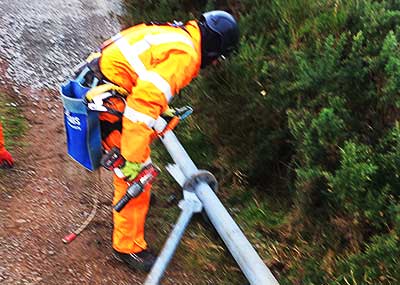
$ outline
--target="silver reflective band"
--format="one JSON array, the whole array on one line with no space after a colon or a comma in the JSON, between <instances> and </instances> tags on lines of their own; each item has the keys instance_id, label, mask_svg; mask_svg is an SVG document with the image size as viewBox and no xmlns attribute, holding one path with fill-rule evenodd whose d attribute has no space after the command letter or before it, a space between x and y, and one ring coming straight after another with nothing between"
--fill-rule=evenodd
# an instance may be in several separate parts
<instances>
[{"instance_id":1,"label":"silver reflective band","mask_svg":"<svg viewBox=\"0 0 400 285\"><path fill-rule=\"evenodd\" d=\"M150 46L145 40L138 42L132 46L123 38L121 38L115 42L120 49L126 59L137 74L140 80L151 82L155 86L163 93L167 102L169 102L172 97L171 89L169 83L164 79L157 73L152 71L148 71L145 66L139 58L139 54L150 48Z\"/></svg>"},{"instance_id":2,"label":"silver reflective band","mask_svg":"<svg viewBox=\"0 0 400 285\"><path fill-rule=\"evenodd\" d=\"M114 171L115 175L119 178L123 178L121 179L125 178L125 176L122 172L120 168L114 168Z\"/></svg>"},{"instance_id":3,"label":"silver reflective band","mask_svg":"<svg viewBox=\"0 0 400 285\"><path fill-rule=\"evenodd\" d=\"M176 42L180 42L190 46L194 49L194 45L193 42L188 39L188 38L177 33L162 33L164 34L152 35L148 35L144 37L144 40L150 44L151 45L158 45L168 43Z\"/></svg>"},{"instance_id":4,"label":"silver reflective band","mask_svg":"<svg viewBox=\"0 0 400 285\"><path fill-rule=\"evenodd\" d=\"M147 70L145 66L138 56L153 46L168 43L181 42L194 48L193 44L190 40L183 36L177 33L165 33L167 34L151 35L145 36L143 40L139 41L132 45L130 45L119 33L114 37L117 39L115 42L128 62L137 74L140 80L150 82L160 90L164 95L167 102L171 100L172 96L171 87L167 81L156 72Z\"/></svg>"},{"instance_id":5,"label":"silver reflective band","mask_svg":"<svg viewBox=\"0 0 400 285\"><path fill-rule=\"evenodd\" d=\"M142 168L152 163L151 157L149 157L141 164Z\"/></svg>"},{"instance_id":6,"label":"silver reflective band","mask_svg":"<svg viewBox=\"0 0 400 285\"><path fill-rule=\"evenodd\" d=\"M118 39L122 37L123 36L119 33L113 36L112 37L111 39L113 43L114 42L118 40Z\"/></svg>"},{"instance_id":7,"label":"silver reflective band","mask_svg":"<svg viewBox=\"0 0 400 285\"><path fill-rule=\"evenodd\" d=\"M124 116L127 118L131 121L134 122L141 122L145 124L150 128L153 128L154 125L156 120L152 118L152 117L137 111L132 108L128 106L125 107Z\"/></svg>"}]
</instances>

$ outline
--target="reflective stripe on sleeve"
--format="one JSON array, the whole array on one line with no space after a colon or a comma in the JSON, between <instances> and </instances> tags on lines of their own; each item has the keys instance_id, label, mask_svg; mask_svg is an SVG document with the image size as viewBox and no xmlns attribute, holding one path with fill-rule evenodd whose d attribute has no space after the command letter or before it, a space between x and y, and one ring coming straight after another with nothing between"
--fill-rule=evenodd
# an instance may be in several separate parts
<instances>
[{"instance_id":1,"label":"reflective stripe on sleeve","mask_svg":"<svg viewBox=\"0 0 400 285\"><path fill-rule=\"evenodd\" d=\"M125 107L124 115L126 118L133 122L141 122L145 124L150 128L153 128L154 125L156 120L152 118L152 117L137 111L132 108L128 106Z\"/></svg>"},{"instance_id":2,"label":"reflective stripe on sleeve","mask_svg":"<svg viewBox=\"0 0 400 285\"><path fill-rule=\"evenodd\" d=\"M129 44L126 39L120 36L115 36L116 40L115 42L121 51L124 56L136 73L140 79L144 81L151 82L158 89L163 93L167 102L171 100L172 96L171 87L169 83L161 76L156 72L147 70L145 66L138 56L147 50L152 46L167 43L180 42L190 46L194 48L193 44L190 40L183 36L177 33L164 33L166 34L151 35L145 36L143 40L139 41L132 45Z\"/></svg>"},{"instance_id":3,"label":"reflective stripe on sleeve","mask_svg":"<svg viewBox=\"0 0 400 285\"><path fill-rule=\"evenodd\" d=\"M146 50L150 48L150 46L147 42L143 40L138 42L132 46L123 38L119 38L116 42L121 51L126 59L137 74L139 79L150 82L160 90L164 95L167 102L169 102L172 97L171 88L168 82L164 79L157 73L152 71L148 71L142 61L140 60L139 55Z\"/></svg>"}]
</instances>

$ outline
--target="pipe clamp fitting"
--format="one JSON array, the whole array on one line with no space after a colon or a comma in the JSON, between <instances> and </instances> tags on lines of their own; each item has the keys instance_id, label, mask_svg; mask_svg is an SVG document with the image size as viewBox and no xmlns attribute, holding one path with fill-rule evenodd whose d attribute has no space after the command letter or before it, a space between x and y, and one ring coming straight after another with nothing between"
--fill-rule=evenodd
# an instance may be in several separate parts
<instances>
[{"instance_id":1,"label":"pipe clamp fitting","mask_svg":"<svg viewBox=\"0 0 400 285\"><path fill-rule=\"evenodd\" d=\"M203 182L209 185L212 190L216 193L218 189L218 183L215 177L211 172L204 170L199 170L198 172L194 174L185 181L182 188L185 190L192 192L195 192L195 188L197 184Z\"/></svg>"}]
</instances>

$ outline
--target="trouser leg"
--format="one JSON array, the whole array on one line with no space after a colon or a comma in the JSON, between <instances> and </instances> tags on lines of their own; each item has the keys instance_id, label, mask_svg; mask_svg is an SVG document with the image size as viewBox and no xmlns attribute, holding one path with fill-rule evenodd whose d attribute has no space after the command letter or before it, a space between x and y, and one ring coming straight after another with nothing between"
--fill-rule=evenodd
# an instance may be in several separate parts
<instances>
[{"instance_id":1,"label":"trouser leg","mask_svg":"<svg viewBox=\"0 0 400 285\"><path fill-rule=\"evenodd\" d=\"M144 228L147 214L149 207L151 185L147 185L143 193L136 198L132 199L119 213L113 210L113 220L114 224L113 237L113 248L119 252L124 253L134 253L139 252L147 248L147 244L144 238ZM119 178L114 175L114 193L113 206L125 195L127 189L127 185L125 181Z\"/></svg>"}]
</instances>

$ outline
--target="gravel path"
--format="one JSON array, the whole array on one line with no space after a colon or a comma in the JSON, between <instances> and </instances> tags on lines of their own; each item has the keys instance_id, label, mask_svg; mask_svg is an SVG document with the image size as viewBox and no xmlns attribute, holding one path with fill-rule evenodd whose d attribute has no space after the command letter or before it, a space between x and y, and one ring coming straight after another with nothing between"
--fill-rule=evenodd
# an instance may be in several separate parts
<instances>
[{"instance_id":1,"label":"gravel path","mask_svg":"<svg viewBox=\"0 0 400 285\"><path fill-rule=\"evenodd\" d=\"M63 122L63 110L58 90L61 82L65 81L75 65L82 60L104 40L116 33L120 28L117 18L121 13L122 3L118 0L0 0L0 92L8 94L23 111L29 128L19 147L11 149L16 161L14 170L0 171L0 284L55 284L141 284L146 274L135 274L111 256L111 236L112 228L111 205L112 188L109 173L102 172L102 177L90 175L66 156L65 137ZM67 246L61 242L61 238L85 220L92 207L94 190L98 195L100 204L96 217L76 241Z\"/></svg>"},{"instance_id":2,"label":"gravel path","mask_svg":"<svg viewBox=\"0 0 400 285\"><path fill-rule=\"evenodd\" d=\"M14 80L16 84L23 87L28 86L35 88L57 88L57 84L65 80L74 65L78 64L85 56L97 47L99 43L115 34L121 28L116 18L121 12L121 4L119 0L108 1L104 0L0 0L0 56L6 59L9 64L6 74L6 79Z\"/></svg>"},{"instance_id":3,"label":"gravel path","mask_svg":"<svg viewBox=\"0 0 400 285\"><path fill-rule=\"evenodd\" d=\"M80 62L102 42L121 29L117 18L123 14L123 0L0 0L0 93L7 93L13 101L12 105L22 109L29 129L17 147L11 149L16 162L14 170L0 171L0 285L27 284L53 285L64 284L117 285L126 284L143 284L147 274L141 272L134 272L111 256L112 212L111 202L113 193L110 173L103 170L100 177L88 173L67 157L63 119L63 109L58 91L60 84L68 78L74 66ZM194 272L184 272L180 262L170 264L163 280L163 285L222 284L210 281L207 270L216 267L206 264ZM84 221L89 214L93 204L94 190L100 200L96 217L82 234L72 244L64 245L60 240ZM159 230L146 233L151 241L163 240ZM152 218L159 225L168 226L156 216ZM172 207L168 202L161 207Z\"/></svg>"}]
</instances>

